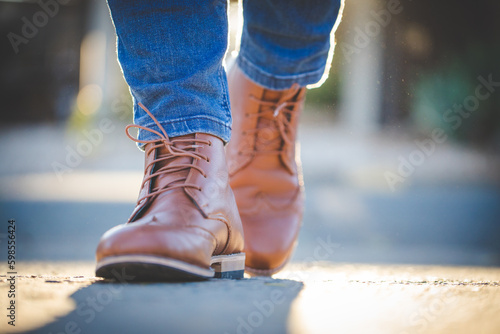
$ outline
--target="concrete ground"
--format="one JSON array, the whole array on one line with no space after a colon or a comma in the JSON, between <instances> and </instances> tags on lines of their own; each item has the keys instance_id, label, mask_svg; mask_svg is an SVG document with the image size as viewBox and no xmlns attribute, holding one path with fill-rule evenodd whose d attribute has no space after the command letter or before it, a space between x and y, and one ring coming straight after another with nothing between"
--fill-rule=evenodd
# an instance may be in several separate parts
<instances>
[{"instance_id":1,"label":"concrete ground","mask_svg":"<svg viewBox=\"0 0 500 334\"><path fill-rule=\"evenodd\" d=\"M109 228L125 221L133 208L142 174L143 156L123 134L123 123L113 120L107 133L97 123L69 132L62 126L25 126L5 128L0 132L2 162L0 168L0 254L0 332L67 333L395 333L499 333L500 283L500 156L445 142L438 145L392 190L387 181L386 172L397 172L401 160L418 154L419 147L415 142L427 139L389 130L370 135L352 133L311 113L300 128L306 187L306 212L298 247L290 265L274 278L254 278L237 281L213 281L184 284L135 284L103 282L93 277L93 256L99 236ZM7 325L8 283L5 246L8 218L17 222L17 315L15 329ZM91 141L87 135L95 130L102 132ZM77 149L86 154L75 156Z\"/></svg>"},{"instance_id":2,"label":"concrete ground","mask_svg":"<svg viewBox=\"0 0 500 334\"><path fill-rule=\"evenodd\" d=\"M36 262L22 264L17 283L17 316L15 329L7 325L5 320L0 323L1 333L267 333L498 333L500 329L500 268L388 265L334 264L328 263L294 263L274 278L248 278L241 280L216 280L194 283L178 283L128 284L125 276L121 283L107 283L93 277L93 263L83 262L59 263ZM7 289L4 274L0 279L0 293L3 299Z\"/></svg>"}]
</instances>

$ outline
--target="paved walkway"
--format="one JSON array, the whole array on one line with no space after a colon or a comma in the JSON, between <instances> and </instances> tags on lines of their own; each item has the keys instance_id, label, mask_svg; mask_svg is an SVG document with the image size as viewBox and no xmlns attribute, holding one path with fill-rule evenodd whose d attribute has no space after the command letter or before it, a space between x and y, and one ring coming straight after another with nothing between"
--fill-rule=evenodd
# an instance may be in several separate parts
<instances>
[{"instance_id":1,"label":"paved walkway","mask_svg":"<svg viewBox=\"0 0 500 334\"><path fill-rule=\"evenodd\" d=\"M121 283L105 283L92 276L93 263L26 263L19 266L20 275L17 279L17 312L15 332L6 323L5 317L0 324L0 332L55 333L270 333L381 333L385 334L430 333L472 333L495 334L500 331L500 269L473 267L390 266L317 263L293 264L275 278L255 278L239 280L217 280L195 283L183 283L127 284L126 272ZM0 278L0 293L3 306L7 289L6 276Z\"/></svg>"}]
</instances>

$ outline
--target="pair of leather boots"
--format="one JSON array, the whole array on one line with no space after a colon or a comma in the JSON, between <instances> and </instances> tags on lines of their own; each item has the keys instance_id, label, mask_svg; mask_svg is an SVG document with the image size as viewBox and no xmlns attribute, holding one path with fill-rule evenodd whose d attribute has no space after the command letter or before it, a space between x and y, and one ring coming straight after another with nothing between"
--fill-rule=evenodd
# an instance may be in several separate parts
<instances>
[{"instance_id":1,"label":"pair of leather boots","mask_svg":"<svg viewBox=\"0 0 500 334\"><path fill-rule=\"evenodd\" d=\"M279 271L290 257L296 242L302 219L303 205L303 182L295 142L298 122L305 98L305 89L295 85L286 90L278 91L266 89L247 78L236 65L228 73L229 91L233 117L232 140L225 146L220 138L207 134L199 133L170 138L152 114L142 104L141 106L157 124L161 132L130 124L126 130L129 137L128 128L134 127L153 132L161 139L145 142L145 171L137 205L127 223L110 229L101 237L96 253L97 263L96 276L111 278L124 274L138 281L197 280L212 278L242 278L245 270L250 274L269 276Z\"/></svg>"}]
</instances>

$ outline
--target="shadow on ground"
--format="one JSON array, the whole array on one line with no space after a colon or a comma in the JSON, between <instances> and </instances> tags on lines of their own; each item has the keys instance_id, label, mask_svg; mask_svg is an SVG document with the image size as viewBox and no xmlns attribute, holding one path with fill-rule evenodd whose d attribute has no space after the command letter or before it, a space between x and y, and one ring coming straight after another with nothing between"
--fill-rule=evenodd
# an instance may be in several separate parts
<instances>
[{"instance_id":1,"label":"shadow on ground","mask_svg":"<svg viewBox=\"0 0 500 334\"><path fill-rule=\"evenodd\" d=\"M278 333L287 333L287 321L292 303L303 287L303 283L285 279L257 278L237 280L212 280L203 282L181 283L154 283L142 284L136 283L128 284L126 275L119 275L119 283L96 282L73 293L70 297L74 302L76 308L68 314L46 325L28 333L191 333L251 333L255 332Z\"/></svg>"}]
</instances>

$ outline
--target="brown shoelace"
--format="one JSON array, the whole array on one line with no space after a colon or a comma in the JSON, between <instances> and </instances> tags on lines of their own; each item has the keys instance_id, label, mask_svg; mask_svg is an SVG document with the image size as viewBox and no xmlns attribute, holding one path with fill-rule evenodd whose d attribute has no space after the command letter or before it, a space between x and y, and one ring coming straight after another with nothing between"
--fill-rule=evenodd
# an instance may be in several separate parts
<instances>
[{"instance_id":1,"label":"brown shoelace","mask_svg":"<svg viewBox=\"0 0 500 334\"><path fill-rule=\"evenodd\" d=\"M265 150L265 151L254 149L252 153L279 154L282 153L287 145L294 145L294 140L295 130L291 124L291 120L295 112L294 109L299 102L292 100L301 88L298 84L294 84L291 89L281 96L276 102L259 99L254 96L249 97L261 105L259 112L245 115L248 117L258 117L257 126L259 123L259 119L272 114L272 119L267 117L267 120L270 124L266 126L244 131L243 135L250 134L255 134L269 128L273 133L277 130L282 141L280 141L280 148L275 150Z\"/></svg>"},{"instance_id":2,"label":"brown shoelace","mask_svg":"<svg viewBox=\"0 0 500 334\"><path fill-rule=\"evenodd\" d=\"M212 146L212 143L208 140L204 140L193 138L176 139L170 140L165 130L153 115L142 103L137 103L152 119L161 131L161 132L139 125L132 124L128 125L125 129L127 136L132 140L136 142L146 144L150 143L154 144L147 149L146 156L154 150L163 146L168 150L168 153L153 160L145 167L145 173L153 165L159 162L182 157L190 157L196 160L204 159L209 163L209 158L195 151L196 148L203 147L201 144ZM200 187L194 184L186 183L187 177L181 177L173 180L162 188L152 189L150 193L138 199L137 204L149 198L154 197L164 192L178 188L193 188L201 191ZM194 165L194 163L188 164L178 164L173 166L167 164L144 178L141 188L150 180L158 176L193 168L201 173L204 177L208 177L201 167ZM129 128L135 128L156 134L161 139L145 140L140 140L132 136L129 132ZM175 146L177 144L183 144L182 148Z\"/></svg>"}]
</instances>

